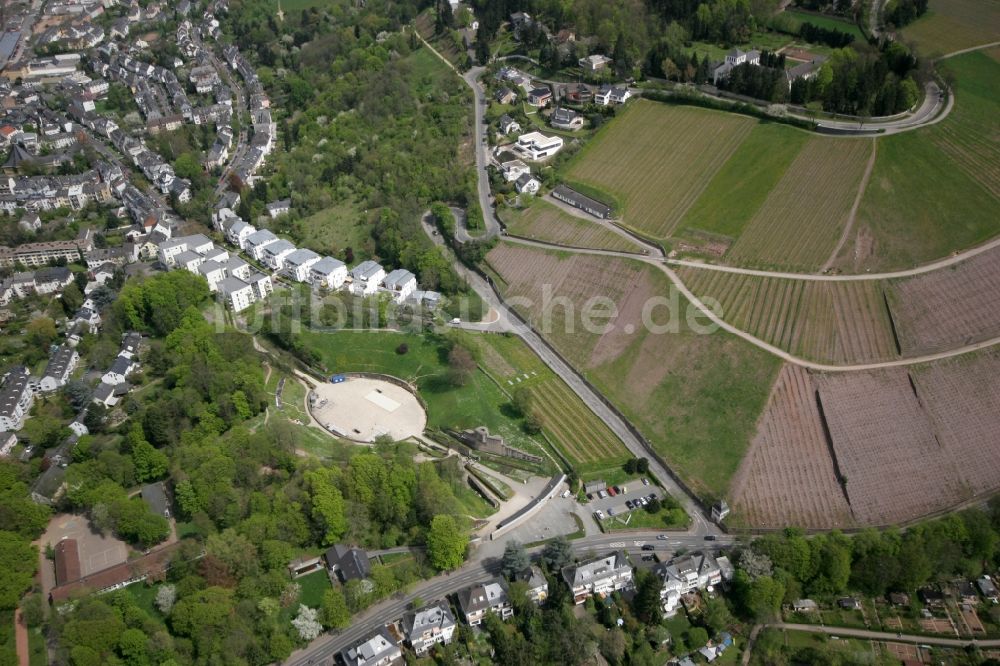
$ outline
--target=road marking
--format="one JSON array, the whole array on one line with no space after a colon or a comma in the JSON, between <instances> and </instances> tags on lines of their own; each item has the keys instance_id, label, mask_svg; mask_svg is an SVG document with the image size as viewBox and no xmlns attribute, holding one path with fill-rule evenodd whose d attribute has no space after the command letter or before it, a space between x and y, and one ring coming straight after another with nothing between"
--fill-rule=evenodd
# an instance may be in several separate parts
<instances>
[{"instance_id":1,"label":"road marking","mask_svg":"<svg viewBox=\"0 0 1000 666\"><path fill-rule=\"evenodd\" d=\"M614 548L624 548L626 544L624 543L626 542L616 542L609 544L609 547Z\"/></svg>"},{"instance_id":2,"label":"road marking","mask_svg":"<svg viewBox=\"0 0 1000 666\"><path fill-rule=\"evenodd\" d=\"M643 546L645 542L643 541L635 541L634 544L635 546L639 547Z\"/></svg>"}]
</instances>

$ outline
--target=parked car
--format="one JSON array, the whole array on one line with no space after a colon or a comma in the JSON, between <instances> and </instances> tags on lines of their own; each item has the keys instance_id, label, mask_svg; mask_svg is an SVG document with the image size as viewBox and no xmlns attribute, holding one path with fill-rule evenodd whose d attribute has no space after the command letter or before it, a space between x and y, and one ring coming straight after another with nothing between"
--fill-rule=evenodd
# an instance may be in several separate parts
<instances>
[{"instance_id":1,"label":"parked car","mask_svg":"<svg viewBox=\"0 0 1000 666\"><path fill-rule=\"evenodd\" d=\"M606 492L607 491L602 490L598 492L598 495L601 500L602 499L606 498L608 496Z\"/></svg>"},{"instance_id":2,"label":"parked car","mask_svg":"<svg viewBox=\"0 0 1000 666\"><path fill-rule=\"evenodd\" d=\"M641 547L641 550L646 551L651 551L655 550L655 546L652 544L646 544Z\"/></svg>"},{"instance_id":3,"label":"parked car","mask_svg":"<svg viewBox=\"0 0 1000 666\"><path fill-rule=\"evenodd\" d=\"M650 485L649 484L649 482L647 478L642 478L641 480L643 485L646 486Z\"/></svg>"},{"instance_id":4,"label":"parked car","mask_svg":"<svg viewBox=\"0 0 1000 666\"><path fill-rule=\"evenodd\" d=\"M617 495L617 493L614 487L608 487L607 489L607 493L612 497Z\"/></svg>"},{"instance_id":5,"label":"parked car","mask_svg":"<svg viewBox=\"0 0 1000 666\"><path fill-rule=\"evenodd\" d=\"M627 492L627 487L628 486L622 485L619 490L620 493L622 494L626 494Z\"/></svg>"},{"instance_id":6,"label":"parked car","mask_svg":"<svg viewBox=\"0 0 1000 666\"><path fill-rule=\"evenodd\" d=\"M601 510L597 510L596 512L595 510L595 516L596 516L598 520L603 520L605 516Z\"/></svg>"},{"instance_id":7,"label":"parked car","mask_svg":"<svg viewBox=\"0 0 1000 666\"><path fill-rule=\"evenodd\" d=\"M631 500L627 500L626 503L626 507L630 510L634 509L633 508L633 503Z\"/></svg>"}]
</instances>

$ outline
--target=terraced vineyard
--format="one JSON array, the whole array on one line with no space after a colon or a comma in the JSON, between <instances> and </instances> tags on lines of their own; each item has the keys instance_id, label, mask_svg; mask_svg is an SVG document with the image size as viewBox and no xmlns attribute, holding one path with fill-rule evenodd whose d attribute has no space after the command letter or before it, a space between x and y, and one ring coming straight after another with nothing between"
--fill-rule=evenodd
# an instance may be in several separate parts
<instances>
[{"instance_id":1,"label":"terraced vineyard","mask_svg":"<svg viewBox=\"0 0 1000 666\"><path fill-rule=\"evenodd\" d=\"M886 360L897 357L890 319L884 303L883 286L877 282L829 282L781 279L739 275L706 269L685 268L678 271L679 276L698 297L715 299L720 305L723 319L763 340L798 356L828 363L846 364Z\"/></svg>"},{"instance_id":2,"label":"terraced vineyard","mask_svg":"<svg viewBox=\"0 0 1000 666\"><path fill-rule=\"evenodd\" d=\"M572 247L603 249L627 252L641 253L641 248L629 239L602 226L595 221L588 221L565 212L557 206L545 200L536 200L528 208L520 210L512 209L504 210L502 216L511 235Z\"/></svg>"},{"instance_id":3,"label":"terraced vineyard","mask_svg":"<svg viewBox=\"0 0 1000 666\"><path fill-rule=\"evenodd\" d=\"M733 498L734 518L747 527L767 527L791 525L809 528L844 528L854 525L849 504L838 479L825 437L810 374L799 366L785 365L778 377L756 435L733 483L731 494Z\"/></svg>"},{"instance_id":4,"label":"terraced vineyard","mask_svg":"<svg viewBox=\"0 0 1000 666\"><path fill-rule=\"evenodd\" d=\"M845 225L862 180L866 164L874 147L873 141L865 139L852 140L811 137L725 256L733 264L778 267L799 270L814 270L821 266L835 247Z\"/></svg>"},{"instance_id":5,"label":"terraced vineyard","mask_svg":"<svg viewBox=\"0 0 1000 666\"><path fill-rule=\"evenodd\" d=\"M520 389L528 391L546 434L560 450L561 454L573 462L579 471L604 469L622 464L630 455L624 445L613 433L580 399L562 380L558 377L517 337L486 334L478 335L463 333L461 337L464 343L475 350L480 363L500 385L503 390L511 394Z\"/></svg>"},{"instance_id":6,"label":"terraced vineyard","mask_svg":"<svg viewBox=\"0 0 1000 666\"><path fill-rule=\"evenodd\" d=\"M566 171L568 177L610 192L621 197L625 205L624 224L641 232L660 238L667 237L717 172L756 125L755 121L740 116L690 107L678 107L640 100L631 103L621 116L601 130L591 143L575 158Z\"/></svg>"}]
</instances>

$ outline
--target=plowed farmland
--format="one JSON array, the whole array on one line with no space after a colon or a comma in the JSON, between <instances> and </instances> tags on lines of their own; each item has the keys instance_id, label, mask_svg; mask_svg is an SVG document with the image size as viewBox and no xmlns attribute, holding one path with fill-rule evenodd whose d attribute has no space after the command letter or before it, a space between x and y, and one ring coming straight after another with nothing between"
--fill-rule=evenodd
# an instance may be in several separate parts
<instances>
[{"instance_id":1,"label":"plowed farmland","mask_svg":"<svg viewBox=\"0 0 1000 666\"><path fill-rule=\"evenodd\" d=\"M675 294L677 309L676 328L669 330L666 306L654 308L647 320L668 330L653 332L644 324L643 311L652 296L669 299L671 292L667 278L652 266L625 259L574 255L501 242L486 259L503 280L506 296L528 297L514 306L615 405L637 426L681 477L699 494L723 495L742 458L780 365L773 357L722 332L698 334L685 322L687 302ZM578 316L570 333L564 327L568 305L576 308L596 296L608 297L617 311L607 331L584 331ZM548 303L562 303L553 308L557 315L544 318L543 285L548 285Z\"/></svg>"},{"instance_id":2,"label":"plowed farmland","mask_svg":"<svg viewBox=\"0 0 1000 666\"><path fill-rule=\"evenodd\" d=\"M813 137L806 144L733 245L726 257L733 263L780 267L801 270L814 270L822 265L836 245L849 215L873 147L872 141L864 139L850 140Z\"/></svg>"},{"instance_id":3,"label":"plowed farmland","mask_svg":"<svg viewBox=\"0 0 1000 666\"><path fill-rule=\"evenodd\" d=\"M1000 381L1000 355L994 351L937 363L914 370L913 377L917 389L930 417L941 444L956 462L962 480L975 495L992 492L1000 488Z\"/></svg>"},{"instance_id":4,"label":"plowed farmland","mask_svg":"<svg viewBox=\"0 0 1000 666\"><path fill-rule=\"evenodd\" d=\"M793 354L818 361L842 364L869 362L894 358L896 353L890 320L884 303L883 288L879 282L828 282L782 279L740 275L705 269L685 268L678 273L690 289L699 297L712 298L719 302L722 316L727 322Z\"/></svg>"},{"instance_id":5,"label":"plowed farmland","mask_svg":"<svg viewBox=\"0 0 1000 666\"><path fill-rule=\"evenodd\" d=\"M731 493L735 518L748 527L799 526L809 528L845 528L854 524L849 505L839 482L824 433L815 395L815 388L807 371L797 366L785 365L779 375L753 441L734 480Z\"/></svg>"},{"instance_id":6,"label":"plowed farmland","mask_svg":"<svg viewBox=\"0 0 1000 666\"><path fill-rule=\"evenodd\" d=\"M595 221L590 221L573 216L545 200L537 200L528 208L521 210L506 210L502 216L511 234L535 240L573 247L603 249L628 252L641 252L641 248L629 239L602 226Z\"/></svg>"},{"instance_id":7,"label":"plowed farmland","mask_svg":"<svg viewBox=\"0 0 1000 666\"><path fill-rule=\"evenodd\" d=\"M946 269L924 274L894 283L889 297L903 353L913 355L961 346L1000 335L1000 249L993 249Z\"/></svg>"},{"instance_id":8,"label":"plowed farmland","mask_svg":"<svg viewBox=\"0 0 1000 666\"><path fill-rule=\"evenodd\" d=\"M622 115L600 132L570 165L566 172L569 178L612 192L623 200L625 207L623 222L630 227L656 237L667 237L717 172L756 125L755 121L745 117L696 108L673 106L638 100L629 105Z\"/></svg>"},{"instance_id":9,"label":"plowed farmland","mask_svg":"<svg viewBox=\"0 0 1000 666\"><path fill-rule=\"evenodd\" d=\"M816 376L823 411L827 421L837 465L845 481L849 500L855 517L860 524L878 525L898 523L953 506L967 497L956 462L937 442L930 417L924 410L905 369L876 372Z\"/></svg>"}]
</instances>

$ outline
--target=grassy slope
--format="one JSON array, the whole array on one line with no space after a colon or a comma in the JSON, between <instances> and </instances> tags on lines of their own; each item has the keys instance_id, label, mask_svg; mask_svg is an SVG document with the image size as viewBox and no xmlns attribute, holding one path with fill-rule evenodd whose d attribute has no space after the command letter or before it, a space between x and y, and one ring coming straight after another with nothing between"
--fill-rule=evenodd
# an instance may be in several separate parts
<instances>
[{"instance_id":1,"label":"grassy slope","mask_svg":"<svg viewBox=\"0 0 1000 666\"><path fill-rule=\"evenodd\" d=\"M303 333L304 342L319 353L330 372L367 371L387 373L416 383L428 409L428 427L464 429L484 425L492 432L503 435L513 445L536 449L537 445L522 433L518 421L505 415L508 400L490 379L481 372L473 373L467 385L459 388L453 387L447 380L448 368L447 351L443 341L437 337L385 332L346 331L335 333ZM394 351L402 343L407 343L409 350L404 356Z\"/></svg>"},{"instance_id":2,"label":"grassy slope","mask_svg":"<svg viewBox=\"0 0 1000 666\"><path fill-rule=\"evenodd\" d=\"M759 124L752 132L710 182L706 189L681 221L681 226L733 237L737 237L765 200L769 191L777 184L808 138L808 134L780 124Z\"/></svg>"},{"instance_id":3,"label":"grassy slope","mask_svg":"<svg viewBox=\"0 0 1000 666\"><path fill-rule=\"evenodd\" d=\"M504 211L503 217L512 234L563 245L634 252L639 251L639 246L620 235L602 227L595 222L590 222L567 213L556 206L544 200L537 200L528 208L520 210L509 209Z\"/></svg>"},{"instance_id":4,"label":"grassy slope","mask_svg":"<svg viewBox=\"0 0 1000 666\"><path fill-rule=\"evenodd\" d=\"M877 162L858 213L858 224L869 227L875 242L874 257L862 267L874 269L907 266L932 260L983 241L1000 232L1000 218L997 199L962 169L934 143L946 132L955 132L982 149L988 145L998 146L996 117L1000 117L1000 99L995 84L1000 76L1000 63L981 53L971 53L948 61L947 67L955 72L958 80L955 107L951 115L938 126L880 139Z\"/></svg>"},{"instance_id":5,"label":"grassy slope","mask_svg":"<svg viewBox=\"0 0 1000 666\"><path fill-rule=\"evenodd\" d=\"M321 254L337 254L346 246L354 249L356 260L367 258L362 250L370 241L372 227L356 204L350 201L343 201L296 222L301 234L301 245L312 249Z\"/></svg>"},{"instance_id":6,"label":"grassy slope","mask_svg":"<svg viewBox=\"0 0 1000 666\"><path fill-rule=\"evenodd\" d=\"M940 56L954 51L1000 40L1000 3L995 0L930 0L928 13L902 30L905 41L915 43L919 51L926 56Z\"/></svg>"},{"instance_id":7,"label":"grassy slope","mask_svg":"<svg viewBox=\"0 0 1000 666\"><path fill-rule=\"evenodd\" d=\"M788 10L784 10L783 15L788 16L802 23L810 23L819 27L837 30L854 35L857 40L864 41L866 36L856 24L852 22L831 16L824 16L802 11Z\"/></svg>"},{"instance_id":8,"label":"grassy slope","mask_svg":"<svg viewBox=\"0 0 1000 666\"><path fill-rule=\"evenodd\" d=\"M651 333L637 320L634 336L616 357L584 373L640 430L683 478L699 493L712 497L724 493L743 456L780 365L775 358L725 333L697 334L684 322L687 303L680 297L680 320L678 333ZM552 335L549 340L568 358L580 359L579 347L593 348L595 335L582 332L575 336ZM655 286L655 294L670 294L670 285L665 275L650 266L641 266ZM567 279L553 295L559 296L576 287ZM517 275L503 275L511 289L517 290ZM663 324L663 308L658 308L653 317L657 324ZM542 254L542 250L524 248L525 252ZM625 326L625 321L616 321L615 326Z\"/></svg>"}]
</instances>

